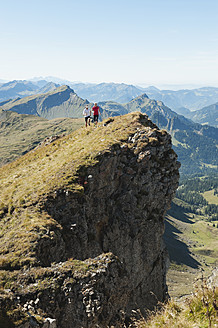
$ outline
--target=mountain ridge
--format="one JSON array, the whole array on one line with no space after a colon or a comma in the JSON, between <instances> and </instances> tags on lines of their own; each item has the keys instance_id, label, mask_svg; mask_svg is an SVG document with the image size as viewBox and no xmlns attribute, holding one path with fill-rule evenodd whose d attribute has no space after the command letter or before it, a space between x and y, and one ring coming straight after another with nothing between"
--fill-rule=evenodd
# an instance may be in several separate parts
<instances>
[{"instance_id":1,"label":"mountain ridge","mask_svg":"<svg viewBox=\"0 0 218 328\"><path fill-rule=\"evenodd\" d=\"M53 77L48 77L35 78L30 80L22 80L8 81L5 85L9 86L16 82L18 88L24 88L25 83L27 87L26 90L22 89L22 91L17 93L10 92L7 97L1 97L1 88L4 88L4 84L0 88L0 101L7 100L7 98L23 97L31 94L40 93L40 89L44 88L47 83L47 90L50 84L68 85L75 90L76 93L82 98L88 99L90 102L111 101L115 101L121 103L126 103L140 95L147 92L148 96L156 100L162 101L173 110L180 114L187 116L189 111L198 110L206 106L212 105L218 101L218 88L214 87L204 87L188 89L172 90L161 90L156 87L152 86L144 88L144 87L137 86L130 84L109 82L94 83L73 82Z\"/></svg>"}]
</instances>

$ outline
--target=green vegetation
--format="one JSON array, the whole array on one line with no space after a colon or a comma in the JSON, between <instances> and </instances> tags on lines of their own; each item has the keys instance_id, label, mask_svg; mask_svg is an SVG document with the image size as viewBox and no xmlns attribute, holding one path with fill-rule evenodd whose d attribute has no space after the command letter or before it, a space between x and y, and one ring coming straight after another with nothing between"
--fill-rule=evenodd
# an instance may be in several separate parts
<instances>
[{"instance_id":1,"label":"green vegetation","mask_svg":"<svg viewBox=\"0 0 218 328\"><path fill-rule=\"evenodd\" d=\"M212 189L212 190L205 191L203 194L203 196L206 200L208 203L209 204L216 204L218 199L217 189L215 190Z\"/></svg>"},{"instance_id":2,"label":"green vegetation","mask_svg":"<svg viewBox=\"0 0 218 328\"><path fill-rule=\"evenodd\" d=\"M127 137L143 124L142 116L138 112L120 117L109 119L104 122L106 126L101 125L97 128L91 127L87 129L82 128L58 140L47 146L43 146L26 154L15 161L0 168L0 179L1 183L0 198L0 259L1 275L0 282L1 292L11 287L20 268L28 268L34 277L32 287L41 290L48 288L59 281L53 281L52 277L46 268L38 268L37 249L38 241L43 238L48 238L47 231L52 231L54 240L57 236L56 232L61 231L62 226L45 211L43 206L48 198L55 199L57 191L62 190L82 196L84 191L84 186L79 183L80 172L86 172L88 165L95 165L100 159L102 154L118 143L125 142ZM167 219L170 229L165 229L168 234L166 238L171 244L169 250L171 258L171 267L168 274L168 282L170 295L179 296L190 293L192 289L192 283L200 266L205 270L205 274L209 273L212 267L216 265L218 256L217 227L217 223L214 211L216 204L212 203L211 198L209 203L205 193L214 191L212 196L216 197L217 191L217 180L213 176L181 180L177 196L169 213ZM85 274L87 266L70 260L65 262L66 270L72 270L72 265ZM156 141L149 138L150 143ZM20 283L17 279L17 289Z\"/></svg>"},{"instance_id":3,"label":"green vegetation","mask_svg":"<svg viewBox=\"0 0 218 328\"><path fill-rule=\"evenodd\" d=\"M21 295L22 298L26 297L26 302L28 299L28 295L32 295L32 297L39 295L63 294L63 290L70 286L73 288L73 285L77 283L78 279L86 277L101 268L102 263L100 261L96 264L93 260L88 262L71 259L68 259L66 262L56 264L54 263L49 267L34 267L27 270L16 270L12 271L0 270L0 297L6 301L3 307L5 309L2 313L0 309L0 327L11 327L18 326L25 323L28 319L27 310L19 303L18 298L12 299L13 294L17 295ZM32 308L28 311L39 323L44 322L45 314L41 308L36 314Z\"/></svg>"}]
</instances>

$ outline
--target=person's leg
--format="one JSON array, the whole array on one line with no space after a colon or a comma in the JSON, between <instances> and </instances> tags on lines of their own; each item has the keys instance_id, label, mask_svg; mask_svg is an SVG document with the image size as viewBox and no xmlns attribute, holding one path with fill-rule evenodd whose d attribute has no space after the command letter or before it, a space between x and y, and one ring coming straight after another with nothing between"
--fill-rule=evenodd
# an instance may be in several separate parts
<instances>
[{"instance_id":1,"label":"person's leg","mask_svg":"<svg viewBox=\"0 0 218 328\"><path fill-rule=\"evenodd\" d=\"M85 117L85 125L87 128L87 117Z\"/></svg>"}]
</instances>

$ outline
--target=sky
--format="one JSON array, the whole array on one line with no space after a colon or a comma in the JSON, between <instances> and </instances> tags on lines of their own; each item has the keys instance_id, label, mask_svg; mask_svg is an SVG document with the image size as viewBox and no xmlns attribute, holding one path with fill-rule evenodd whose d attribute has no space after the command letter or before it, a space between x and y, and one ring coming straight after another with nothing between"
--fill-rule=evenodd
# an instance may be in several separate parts
<instances>
[{"instance_id":1,"label":"sky","mask_svg":"<svg viewBox=\"0 0 218 328\"><path fill-rule=\"evenodd\" d=\"M218 86L218 0L71 0L39 0L35 1L27 0L0 0L0 80L26 80L36 77L54 76L74 82L78 81L95 83L108 82L123 83L146 86L153 85L158 87L163 86Z\"/></svg>"}]
</instances>

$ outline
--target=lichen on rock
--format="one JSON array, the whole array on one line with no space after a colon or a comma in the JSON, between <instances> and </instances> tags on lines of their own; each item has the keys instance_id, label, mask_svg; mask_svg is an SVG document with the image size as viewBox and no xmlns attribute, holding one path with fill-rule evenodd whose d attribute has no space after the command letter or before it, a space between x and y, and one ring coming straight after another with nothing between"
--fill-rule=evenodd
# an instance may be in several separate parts
<instances>
[{"instance_id":1,"label":"lichen on rock","mask_svg":"<svg viewBox=\"0 0 218 328\"><path fill-rule=\"evenodd\" d=\"M171 146L171 136L164 130L160 130L143 114L137 112L107 120L99 128L87 130L81 129L69 136L63 138L20 159L17 171L28 171L34 160L38 161L38 169L45 162L47 170L43 173L45 182L31 185L32 198L23 193L22 197L27 200L19 205L14 192L13 210L10 214L4 209L2 216L7 224L6 235L13 230L9 222L14 222L16 213L28 212L29 221L36 223L32 227L31 241L25 242L26 246L24 257L31 258L31 262L25 261L23 266L19 257L13 270L6 253L1 254L7 264L2 265L2 299L3 310L2 317L22 328L29 324L30 318L27 311L40 327L50 327L48 318L55 319L50 323L58 327L119 327L128 322L133 310L139 309L143 312L154 307L158 301L162 301L167 297L166 274L167 252L163 242L164 218L178 185L179 175L177 157ZM28 311L28 302L37 300L37 305ZM14 176L16 169L13 165L8 167L8 172ZM7 208L7 198L4 193L4 208ZM39 180L43 174L39 170L37 175ZM23 221L17 213L18 222ZM10 282L5 280L6 273ZM19 302L14 301L19 296ZM11 245L9 250L13 253ZM15 242L19 243L19 237Z\"/></svg>"}]
</instances>

